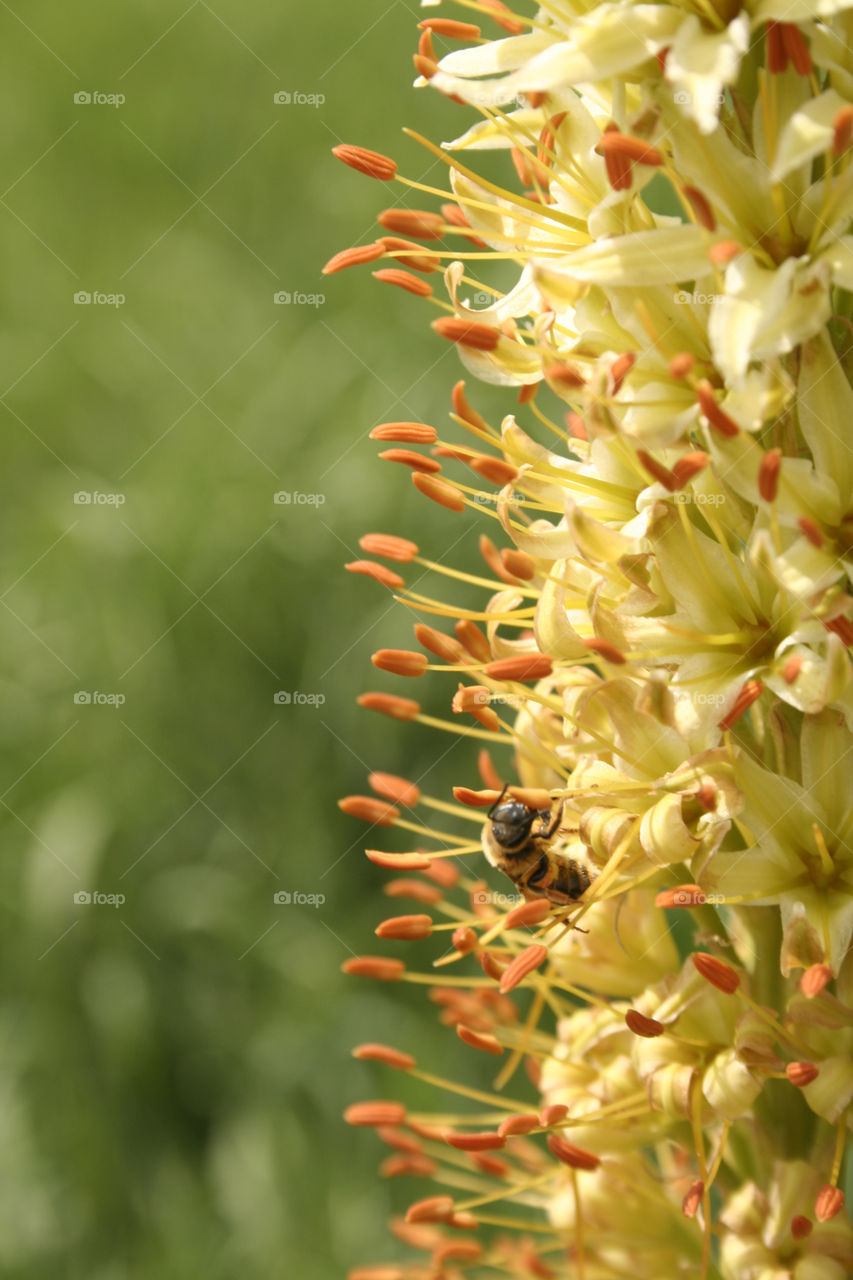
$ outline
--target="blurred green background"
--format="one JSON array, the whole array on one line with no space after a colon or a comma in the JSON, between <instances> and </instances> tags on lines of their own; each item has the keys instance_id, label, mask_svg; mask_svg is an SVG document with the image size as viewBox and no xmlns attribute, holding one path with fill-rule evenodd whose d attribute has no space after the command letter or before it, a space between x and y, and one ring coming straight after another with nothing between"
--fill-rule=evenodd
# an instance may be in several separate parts
<instances>
[{"instance_id":1,"label":"blurred green background","mask_svg":"<svg viewBox=\"0 0 853 1280\"><path fill-rule=\"evenodd\" d=\"M357 709L361 688L400 688L368 664L375 647L411 643L411 620L381 586L342 571L367 529L413 534L432 553L448 548L448 517L415 495L403 470L377 462L366 432L384 419L445 420L456 352L426 330L427 308L357 270L322 279L320 267L337 249L374 238L374 217L392 193L336 163L329 149L342 140L393 152L414 177L439 181L442 168L399 133L405 122L441 139L460 129L458 108L411 88L418 9L414 3L274 5L258 0L151 0L123 5L0 2L3 263L0 392L5 457L0 548L0 819L3 835L0 1030L0 1277L257 1279L289 1275L332 1280L357 1263L400 1256L383 1227L389 1209L426 1192L376 1179L378 1143L340 1120L348 1102L394 1092L403 1083L347 1056L355 1041L386 1038L415 1051L433 1045L433 1017L419 994L342 977L341 961L373 947L384 874L363 859L364 831L334 804L376 767L409 774L437 793L473 776L474 748ZM275 891L325 895L321 907L275 904ZM316 503L275 504L275 492L322 495ZM77 894L124 895L124 902L74 902ZM433 1067L457 1051L452 1043L430 1051Z\"/></svg>"}]
</instances>

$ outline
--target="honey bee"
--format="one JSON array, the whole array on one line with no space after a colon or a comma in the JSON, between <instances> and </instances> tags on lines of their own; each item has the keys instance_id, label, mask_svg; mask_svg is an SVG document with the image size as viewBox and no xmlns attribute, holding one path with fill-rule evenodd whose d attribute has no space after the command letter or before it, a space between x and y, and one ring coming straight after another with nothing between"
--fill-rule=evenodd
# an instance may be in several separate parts
<instances>
[{"instance_id":1,"label":"honey bee","mask_svg":"<svg viewBox=\"0 0 853 1280\"><path fill-rule=\"evenodd\" d=\"M550 809L535 810L514 799L503 800L507 790L506 785L495 803L488 811L488 820L483 829L482 846L487 860L515 883L528 900L544 898L559 906L578 901L593 879L589 871L582 863L552 851L552 843L560 827L563 807L561 802L552 818Z\"/></svg>"}]
</instances>

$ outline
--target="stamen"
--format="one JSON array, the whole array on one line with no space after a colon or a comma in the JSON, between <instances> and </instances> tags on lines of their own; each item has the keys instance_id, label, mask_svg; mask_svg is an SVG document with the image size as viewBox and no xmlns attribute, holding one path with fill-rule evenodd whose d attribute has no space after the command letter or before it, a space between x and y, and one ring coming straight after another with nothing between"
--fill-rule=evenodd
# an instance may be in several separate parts
<instances>
[{"instance_id":1,"label":"stamen","mask_svg":"<svg viewBox=\"0 0 853 1280\"><path fill-rule=\"evenodd\" d=\"M387 826L393 826L400 816L399 811L393 806L375 799L374 797L353 795L339 800L338 807L346 814L360 818L374 825Z\"/></svg>"},{"instance_id":2,"label":"stamen","mask_svg":"<svg viewBox=\"0 0 853 1280\"><path fill-rule=\"evenodd\" d=\"M476 624L466 619L462 619L456 623L454 628L457 638L471 656L478 662L488 663L491 658L491 650L488 640Z\"/></svg>"},{"instance_id":3,"label":"stamen","mask_svg":"<svg viewBox=\"0 0 853 1280\"><path fill-rule=\"evenodd\" d=\"M507 571L513 576L524 581L532 581L536 575L536 562L528 553L512 548L504 548L501 552L501 558Z\"/></svg>"},{"instance_id":4,"label":"stamen","mask_svg":"<svg viewBox=\"0 0 853 1280\"><path fill-rule=\"evenodd\" d=\"M833 153L837 156L847 151L850 146L853 135L853 105L847 105L840 108L834 119Z\"/></svg>"},{"instance_id":5,"label":"stamen","mask_svg":"<svg viewBox=\"0 0 853 1280\"><path fill-rule=\"evenodd\" d=\"M788 54L779 24L771 21L766 24L766 61L767 69L770 74L782 74L788 67Z\"/></svg>"},{"instance_id":6,"label":"stamen","mask_svg":"<svg viewBox=\"0 0 853 1280\"><path fill-rule=\"evenodd\" d=\"M404 807L415 807L420 799L420 789L413 783L399 776L381 772L373 772L368 775L368 782L372 789L385 798Z\"/></svg>"},{"instance_id":7,"label":"stamen","mask_svg":"<svg viewBox=\"0 0 853 1280\"><path fill-rule=\"evenodd\" d=\"M431 444L435 443L438 437L434 428L426 424L410 422L394 422L377 425L369 433L369 438L373 440L390 441L406 443Z\"/></svg>"},{"instance_id":8,"label":"stamen","mask_svg":"<svg viewBox=\"0 0 853 1280\"><path fill-rule=\"evenodd\" d=\"M444 1137L447 1144L459 1150L473 1152L485 1151L505 1148L506 1138L495 1132L485 1132L462 1134L448 1134Z\"/></svg>"},{"instance_id":9,"label":"stamen","mask_svg":"<svg viewBox=\"0 0 853 1280\"><path fill-rule=\"evenodd\" d=\"M488 676L498 681L516 681L520 682L537 681L551 675L553 668L552 660L545 655L534 654L529 656L520 655L489 662L485 669Z\"/></svg>"},{"instance_id":10,"label":"stamen","mask_svg":"<svg viewBox=\"0 0 853 1280\"><path fill-rule=\"evenodd\" d=\"M377 937L401 940L420 940L428 937L432 934L433 920L426 914L413 914L388 918L380 923L374 931Z\"/></svg>"},{"instance_id":11,"label":"stamen","mask_svg":"<svg viewBox=\"0 0 853 1280\"><path fill-rule=\"evenodd\" d=\"M431 297L433 292L431 285L404 270L392 268L387 268L372 273L375 279L401 288L417 296L424 297Z\"/></svg>"},{"instance_id":12,"label":"stamen","mask_svg":"<svg viewBox=\"0 0 853 1280\"><path fill-rule=\"evenodd\" d=\"M696 386L697 400L701 411L711 427L724 437L736 437L740 432L738 424L721 409L717 403L712 386L707 380L703 380Z\"/></svg>"},{"instance_id":13,"label":"stamen","mask_svg":"<svg viewBox=\"0 0 853 1280\"><path fill-rule=\"evenodd\" d=\"M672 473L676 481L676 489L681 489L707 466L710 460L709 455L703 451L696 451L684 455L675 463L672 469Z\"/></svg>"},{"instance_id":14,"label":"stamen","mask_svg":"<svg viewBox=\"0 0 853 1280\"><path fill-rule=\"evenodd\" d=\"M785 51L797 74L808 77L812 72L813 68L810 52L800 27L792 23L780 23L779 26Z\"/></svg>"},{"instance_id":15,"label":"stamen","mask_svg":"<svg viewBox=\"0 0 853 1280\"><path fill-rule=\"evenodd\" d=\"M402 1104L392 1101L359 1102L345 1109L344 1118L349 1125L370 1127L403 1124L406 1118L406 1111Z\"/></svg>"},{"instance_id":16,"label":"stamen","mask_svg":"<svg viewBox=\"0 0 853 1280\"><path fill-rule=\"evenodd\" d=\"M703 1180L699 1179L694 1181L691 1185L682 1202L682 1213L687 1218L693 1218L696 1214L702 1202L705 1189L705 1185Z\"/></svg>"},{"instance_id":17,"label":"stamen","mask_svg":"<svg viewBox=\"0 0 853 1280\"><path fill-rule=\"evenodd\" d=\"M478 474L491 483L501 487L511 483L518 477L519 473L517 468L501 459L490 457L486 455L475 455L470 461L471 468Z\"/></svg>"},{"instance_id":18,"label":"stamen","mask_svg":"<svg viewBox=\"0 0 853 1280\"><path fill-rule=\"evenodd\" d=\"M728 713L719 723L719 728L724 731L730 729L736 722L763 693L763 684L758 680L751 679L744 684L732 708Z\"/></svg>"},{"instance_id":19,"label":"stamen","mask_svg":"<svg viewBox=\"0 0 853 1280\"><path fill-rule=\"evenodd\" d=\"M693 953L690 958L698 972L710 983L725 994L732 994L737 990L740 984L740 977L732 967L718 958L707 953Z\"/></svg>"},{"instance_id":20,"label":"stamen","mask_svg":"<svg viewBox=\"0 0 853 1280\"><path fill-rule=\"evenodd\" d=\"M415 1066L415 1059L410 1055L402 1052L392 1047L376 1043L365 1043L355 1047L352 1051L352 1056L358 1060L377 1061L396 1069L407 1070Z\"/></svg>"},{"instance_id":21,"label":"stamen","mask_svg":"<svg viewBox=\"0 0 853 1280\"><path fill-rule=\"evenodd\" d=\"M511 909L504 920L504 928L509 929L519 927L530 927L540 924L551 915L552 908L550 903L546 898L541 900L524 902Z\"/></svg>"},{"instance_id":22,"label":"stamen","mask_svg":"<svg viewBox=\"0 0 853 1280\"><path fill-rule=\"evenodd\" d=\"M716 221L710 203L702 192L695 187L687 185L683 189L684 194L689 202L699 224L712 233L716 231Z\"/></svg>"},{"instance_id":23,"label":"stamen","mask_svg":"<svg viewBox=\"0 0 853 1280\"><path fill-rule=\"evenodd\" d=\"M462 786L453 786L453 797L463 804L481 808L490 807L498 797L501 790L500 786L485 792L478 792Z\"/></svg>"},{"instance_id":24,"label":"stamen","mask_svg":"<svg viewBox=\"0 0 853 1280\"><path fill-rule=\"evenodd\" d=\"M387 715L392 718L404 721L414 720L421 712L420 704L414 700L391 694L376 692L372 693L368 692L358 696L357 703L363 707Z\"/></svg>"},{"instance_id":25,"label":"stamen","mask_svg":"<svg viewBox=\"0 0 853 1280\"><path fill-rule=\"evenodd\" d=\"M416 1202L409 1207L405 1217L406 1223L434 1222L446 1221L454 1214L454 1201L448 1196L434 1196Z\"/></svg>"},{"instance_id":26,"label":"stamen","mask_svg":"<svg viewBox=\"0 0 853 1280\"><path fill-rule=\"evenodd\" d=\"M458 1022L456 1026L456 1033L462 1041L471 1047L495 1056L501 1056L504 1052L503 1045L492 1035L476 1031ZM504 1137L507 1133L504 1127L508 1122L504 1121L497 1131Z\"/></svg>"},{"instance_id":27,"label":"stamen","mask_svg":"<svg viewBox=\"0 0 853 1280\"><path fill-rule=\"evenodd\" d=\"M790 685L795 682L803 665L804 659L801 654L792 654L785 662L782 673L786 683Z\"/></svg>"},{"instance_id":28,"label":"stamen","mask_svg":"<svg viewBox=\"0 0 853 1280\"><path fill-rule=\"evenodd\" d=\"M378 669L383 670L402 676L414 678L422 676L428 668L429 663L425 655L416 651L389 649L383 649L371 655L371 661Z\"/></svg>"},{"instance_id":29,"label":"stamen","mask_svg":"<svg viewBox=\"0 0 853 1280\"><path fill-rule=\"evenodd\" d=\"M798 1088L803 1088L815 1080L819 1074L819 1068L810 1062L790 1062L785 1069L785 1073L790 1083Z\"/></svg>"},{"instance_id":30,"label":"stamen","mask_svg":"<svg viewBox=\"0 0 853 1280\"><path fill-rule=\"evenodd\" d=\"M402 960L388 957L364 956L350 958L341 965L341 971L346 974L354 976L362 976L381 981L397 981L405 971L405 964ZM398 1123L394 1121L389 1123Z\"/></svg>"},{"instance_id":31,"label":"stamen","mask_svg":"<svg viewBox=\"0 0 853 1280\"><path fill-rule=\"evenodd\" d=\"M459 926L453 932L451 936L451 941L454 948L459 954L463 955L468 954L476 949L478 942L478 938L476 932L468 926Z\"/></svg>"},{"instance_id":32,"label":"stamen","mask_svg":"<svg viewBox=\"0 0 853 1280\"><path fill-rule=\"evenodd\" d=\"M348 563L344 566L348 571L370 577L392 589L398 589L405 586L405 581L402 577L385 566L369 560L359 560Z\"/></svg>"},{"instance_id":33,"label":"stamen","mask_svg":"<svg viewBox=\"0 0 853 1280\"><path fill-rule=\"evenodd\" d=\"M643 450L637 450L637 457L644 468L653 478L665 487L668 491L673 492L680 487L674 473Z\"/></svg>"},{"instance_id":34,"label":"stamen","mask_svg":"<svg viewBox=\"0 0 853 1280\"><path fill-rule=\"evenodd\" d=\"M618 148L612 151L602 150L599 143L595 149L604 156L606 174L611 187L615 190L626 190L632 187L632 172L630 160ZM609 132L619 135L618 127L612 123L606 127L604 137Z\"/></svg>"},{"instance_id":35,"label":"stamen","mask_svg":"<svg viewBox=\"0 0 853 1280\"><path fill-rule=\"evenodd\" d=\"M402 1176L412 1176L424 1178L434 1178L438 1173L439 1167L436 1162L423 1155L392 1155L383 1160L379 1167L380 1177L387 1178ZM399 1272L400 1280L405 1280L404 1272ZM383 1276L376 1279L383 1280Z\"/></svg>"},{"instance_id":36,"label":"stamen","mask_svg":"<svg viewBox=\"0 0 853 1280\"><path fill-rule=\"evenodd\" d=\"M630 162L655 167L664 165L664 156L658 148L638 138L623 134L614 128L608 128L602 135L595 147L596 153L605 157L612 155L620 156Z\"/></svg>"},{"instance_id":37,"label":"stamen","mask_svg":"<svg viewBox=\"0 0 853 1280\"><path fill-rule=\"evenodd\" d=\"M823 534L817 522L808 516L802 516L797 521L798 527L810 543L815 547L819 549L823 546L824 540Z\"/></svg>"},{"instance_id":38,"label":"stamen","mask_svg":"<svg viewBox=\"0 0 853 1280\"><path fill-rule=\"evenodd\" d=\"M717 267L723 267L744 251L744 247L739 242L731 240L719 241L709 249L708 257L711 264Z\"/></svg>"},{"instance_id":39,"label":"stamen","mask_svg":"<svg viewBox=\"0 0 853 1280\"><path fill-rule=\"evenodd\" d=\"M853 623L847 617L839 616L823 624L827 631L837 635L842 641L847 648L853 645Z\"/></svg>"},{"instance_id":40,"label":"stamen","mask_svg":"<svg viewBox=\"0 0 853 1280\"><path fill-rule=\"evenodd\" d=\"M437 240L442 238L444 222L441 216L432 212L398 209L389 209L380 213L377 220L384 229L406 236L427 240Z\"/></svg>"},{"instance_id":41,"label":"stamen","mask_svg":"<svg viewBox=\"0 0 853 1280\"><path fill-rule=\"evenodd\" d=\"M782 455L781 448L772 448L765 453L759 468L758 479L758 487L760 495L764 500L770 503L774 502L777 496Z\"/></svg>"},{"instance_id":42,"label":"stamen","mask_svg":"<svg viewBox=\"0 0 853 1280\"><path fill-rule=\"evenodd\" d=\"M420 471L413 471L412 477L415 487L428 498L451 511L458 513L464 511L466 505L458 490L445 481L437 479Z\"/></svg>"},{"instance_id":43,"label":"stamen","mask_svg":"<svg viewBox=\"0 0 853 1280\"><path fill-rule=\"evenodd\" d=\"M447 223L461 229L470 228L471 224L463 210L455 204L446 203L441 206L441 212ZM485 250L489 248L486 242L473 234L465 236L474 247Z\"/></svg>"},{"instance_id":44,"label":"stamen","mask_svg":"<svg viewBox=\"0 0 853 1280\"><path fill-rule=\"evenodd\" d=\"M551 364L544 369L544 377L549 384L556 384L561 387L577 389L586 385L586 381L582 374L574 367L567 364Z\"/></svg>"},{"instance_id":45,"label":"stamen","mask_svg":"<svg viewBox=\"0 0 853 1280\"><path fill-rule=\"evenodd\" d=\"M499 986L501 994L506 994L520 984L527 976L541 965L548 958L548 949L540 944L532 944L513 960L502 975Z\"/></svg>"},{"instance_id":46,"label":"stamen","mask_svg":"<svg viewBox=\"0 0 853 1280\"><path fill-rule=\"evenodd\" d=\"M431 323L431 327L441 336L453 342L483 351L492 351L497 348L501 336L500 331L481 323L456 316L440 317Z\"/></svg>"},{"instance_id":47,"label":"stamen","mask_svg":"<svg viewBox=\"0 0 853 1280\"><path fill-rule=\"evenodd\" d=\"M494 543L485 534L481 534L479 540L479 549L481 555L496 577L510 585L515 585L517 579L505 568L503 560Z\"/></svg>"},{"instance_id":48,"label":"stamen","mask_svg":"<svg viewBox=\"0 0 853 1280\"><path fill-rule=\"evenodd\" d=\"M666 889L658 893L655 900L655 905L660 908L677 908L698 906L704 904L706 900L705 892L698 885L692 884L684 884L676 887Z\"/></svg>"},{"instance_id":49,"label":"stamen","mask_svg":"<svg viewBox=\"0 0 853 1280\"><path fill-rule=\"evenodd\" d=\"M384 236L379 239L385 247L386 252L404 266L424 274L429 274L437 270L440 265L440 259L436 251L425 249L414 243L398 237Z\"/></svg>"},{"instance_id":50,"label":"stamen","mask_svg":"<svg viewBox=\"0 0 853 1280\"><path fill-rule=\"evenodd\" d=\"M600 1157L582 1148L578 1147L556 1134L548 1134L547 1144L552 1153L558 1160L572 1168L591 1171L599 1167L601 1163Z\"/></svg>"},{"instance_id":51,"label":"stamen","mask_svg":"<svg viewBox=\"0 0 853 1280\"><path fill-rule=\"evenodd\" d=\"M473 715L484 728L496 732L500 729L500 720L496 713L489 707L490 691L486 686L466 686L460 685L452 701L452 710L454 714L468 713Z\"/></svg>"},{"instance_id":52,"label":"stamen","mask_svg":"<svg viewBox=\"0 0 853 1280\"><path fill-rule=\"evenodd\" d=\"M501 1122L498 1127L498 1132L505 1136L526 1135L539 1127L539 1119L537 1115L531 1113L509 1117Z\"/></svg>"},{"instance_id":53,"label":"stamen","mask_svg":"<svg viewBox=\"0 0 853 1280\"><path fill-rule=\"evenodd\" d=\"M436 60L420 53L413 55L412 60L416 71L426 80L430 80L434 77L438 70L438 64Z\"/></svg>"},{"instance_id":54,"label":"stamen","mask_svg":"<svg viewBox=\"0 0 853 1280\"><path fill-rule=\"evenodd\" d=\"M819 1192L815 1204L815 1215L819 1222L823 1223L831 1220L843 1209L845 1201L844 1193L836 1186L825 1185Z\"/></svg>"},{"instance_id":55,"label":"stamen","mask_svg":"<svg viewBox=\"0 0 853 1280\"><path fill-rule=\"evenodd\" d=\"M616 665L622 665L627 662L627 658L615 645L604 639L598 637L594 637L583 641L584 646L592 652L597 654L606 661Z\"/></svg>"},{"instance_id":56,"label":"stamen","mask_svg":"<svg viewBox=\"0 0 853 1280\"><path fill-rule=\"evenodd\" d=\"M431 859L422 853L417 852L405 853L390 853L383 851L366 849L365 853L369 860L382 867L393 870L422 870L426 872L432 868Z\"/></svg>"},{"instance_id":57,"label":"stamen","mask_svg":"<svg viewBox=\"0 0 853 1280\"><path fill-rule=\"evenodd\" d=\"M669 371L672 377L678 380L686 379L690 374L696 363L695 358L691 353L681 353L671 358L669 362Z\"/></svg>"},{"instance_id":58,"label":"stamen","mask_svg":"<svg viewBox=\"0 0 853 1280\"><path fill-rule=\"evenodd\" d=\"M454 639L425 624L419 623L414 625L414 632L417 640L423 647L433 654L452 664L459 664L463 662L465 652L462 646Z\"/></svg>"},{"instance_id":59,"label":"stamen","mask_svg":"<svg viewBox=\"0 0 853 1280\"><path fill-rule=\"evenodd\" d=\"M437 34L450 38L462 40L475 40L481 37L481 31L479 27L473 24L455 20L442 18L431 18L418 23L418 29L427 29Z\"/></svg>"},{"instance_id":60,"label":"stamen","mask_svg":"<svg viewBox=\"0 0 853 1280\"><path fill-rule=\"evenodd\" d=\"M415 543L397 536L384 534L365 534L359 540L359 546L370 555L376 555L399 562L409 562L418 554L419 548Z\"/></svg>"},{"instance_id":61,"label":"stamen","mask_svg":"<svg viewBox=\"0 0 853 1280\"><path fill-rule=\"evenodd\" d=\"M541 1129L546 1129L560 1123L565 1120L569 1113L569 1108L563 1104L552 1104L543 1108L539 1114L539 1124Z\"/></svg>"},{"instance_id":62,"label":"stamen","mask_svg":"<svg viewBox=\"0 0 853 1280\"><path fill-rule=\"evenodd\" d=\"M469 1263L478 1261L483 1253L483 1246L474 1241L445 1242L433 1252L431 1260L433 1266L441 1268L444 1263L451 1262ZM453 1226L458 1224L452 1220L448 1225Z\"/></svg>"},{"instance_id":63,"label":"stamen","mask_svg":"<svg viewBox=\"0 0 853 1280\"><path fill-rule=\"evenodd\" d=\"M379 242L347 249L334 255L325 265L322 270L323 275L333 274L348 267L374 261L384 254L384 246Z\"/></svg>"},{"instance_id":64,"label":"stamen","mask_svg":"<svg viewBox=\"0 0 853 1280\"><path fill-rule=\"evenodd\" d=\"M399 449L390 449L381 452L378 456L382 459L402 464L424 473L433 474L441 471L441 464L433 459L426 457L411 450Z\"/></svg>"},{"instance_id":65,"label":"stamen","mask_svg":"<svg viewBox=\"0 0 853 1280\"><path fill-rule=\"evenodd\" d=\"M511 35L519 35L525 32L525 25L514 17L512 12L502 0L480 0L481 6L489 10L495 22ZM534 95L528 94L528 100Z\"/></svg>"},{"instance_id":66,"label":"stamen","mask_svg":"<svg viewBox=\"0 0 853 1280\"><path fill-rule=\"evenodd\" d=\"M791 1220L791 1233L794 1240L799 1240L804 1239L811 1235L814 1228L811 1220L807 1217L803 1215L795 1215Z\"/></svg>"},{"instance_id":67,"label":"stamen","mask_svg":"<svg viewBox=\"0 0 853 1280\"><path fill-rule=\"evenodd\" d=\"M625 1015L625 1022L631 1032L643 1038L655 1038L665 1033L665 1027L658 1021L631 1008Z\"/></svg>"},{"instance_id":68,"label":"stamen","mask_svg":"<svg viewBox=\"0 0 853 1280\"><path fill-rule=\"evenodd\" d=\"M442 889L435 885L427 884L419 880L400 878L389 882L383 887L385 895L394 898L410 898L423 904L432 906L442 901L444 896Z\"/></svg>"},{"instance_id":69,"label":"stamen","mask_svg":"<svg viewBox=\"0 0 853 1280\"><path fill-rule=\"evenodd\" d=\"M382 180L387 182L394 177L397 169L396 163L385 155L358 146L346 144L341 144L331 149L332 153L345 164L368 176Z\"/></svg>"}]
</instances>

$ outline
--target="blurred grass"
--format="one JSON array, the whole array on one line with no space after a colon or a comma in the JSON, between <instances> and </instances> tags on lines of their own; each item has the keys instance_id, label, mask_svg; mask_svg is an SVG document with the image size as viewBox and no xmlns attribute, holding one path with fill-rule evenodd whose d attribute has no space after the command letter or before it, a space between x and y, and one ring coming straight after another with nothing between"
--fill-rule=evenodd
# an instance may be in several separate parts
<instances>
[{"instance_id":1,"label":"blurred grass","mask_svg":"<svg viewBox=\"0 0 853 1280\"><path fill-rule=\"evenodd\" d=\"M453 107L410 89L416 5L273 7L258 0L70 6L35 0L0 7L3 265L0 400L5 444L0 561L0 820L3 829L0 1030L0 1275L11 1278L264 1280L283 1274L330 1280L366 1258L393 1256L383 1218L413 1192L375 1179L376 1143L341 1124L345 1104L390 1089L380 1070L348 1059L356 1040L392 1038L416 1051L433 1037L420 996L342 978L339 963L370 946L382 876L363 859L364 832L335 808L338 794L363 790L368 767L424 776L441 795L469 749L413 733L354 706L361 687L395 687L368 665L373 648L408 641L410 620L381 587L342 572L365 529L413 531L433 553L448 546L446 517L415 497L404 473L378 465L365 433L382 419L444 419L457 357L426 329L422 307L356 271L323 280L320 266L337 249L368 238L387 193L329 156L335 142L354 141L399 155L410 172L437 180L440 167L399 135L404 122L440 138L458 129ZM322 907L275 906L279 890L326 895ZM273 504L275 491L322 493L323 506ZM276 291L326 294L322 306L273 304ZM274 104L275 91L325 95L323 106ZM276 690L323 695L323 706L275 704ZM122 306L74 304L77 291L125 295ZM78 890L126 896L122 906L74 903ZM74 103L74 93L125 94L121 106ZM124 503L74 504L78 492L123 495ZM124 704L74 701L80 692L123 696Z\"/></svg>"}]
</instances>

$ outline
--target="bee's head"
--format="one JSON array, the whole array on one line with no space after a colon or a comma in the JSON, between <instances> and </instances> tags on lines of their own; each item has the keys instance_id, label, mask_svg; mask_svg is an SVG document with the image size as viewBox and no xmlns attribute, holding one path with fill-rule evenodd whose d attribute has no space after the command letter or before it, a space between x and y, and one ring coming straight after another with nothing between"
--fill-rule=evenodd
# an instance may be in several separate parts
<instances>
[{"instance_id":1,"label":"bee's head","mask_svg":"<svg viewBox=\"0 0 853 1280\"><path fill-rule=\"evenodd\" d=\"M518 801L508 801L499 805L491 812L492 832L497 843L505 850L512 851L527 840L537 813Z\"/></svg>"}]
</instances>

